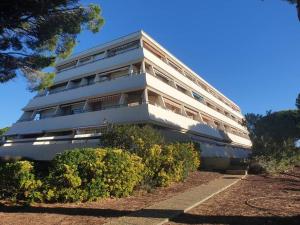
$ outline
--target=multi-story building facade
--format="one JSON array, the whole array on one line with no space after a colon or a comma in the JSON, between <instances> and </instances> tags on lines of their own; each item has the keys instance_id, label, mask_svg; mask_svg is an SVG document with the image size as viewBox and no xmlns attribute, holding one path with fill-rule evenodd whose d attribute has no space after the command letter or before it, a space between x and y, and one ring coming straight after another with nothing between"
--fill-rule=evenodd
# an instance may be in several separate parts
<instances>
[{"instance_id":1,"label":"multi-story building facade","mask_svg":"<svg viewBox=\"0 0 300 225\"><path fill-rule=\"evenodd\" d=\"M74 55L65 60L58 62L56 66L56 76L53 84L49 89L39 93L23 109L24 113L5 135L5 143L0 149L0 156L10 155L27 157L38 160L49 160L58 152L83 145L92 146L98 145L102 129L108 124L126 124L130 123L139 124L153 124L163 132L167 138L176 139L186 138L201 143L204 155L245 157L252 146L244 122L244 118L238 106L181 62L143 31L139 31L123 37Z\"/></svg>"}]
</instances>

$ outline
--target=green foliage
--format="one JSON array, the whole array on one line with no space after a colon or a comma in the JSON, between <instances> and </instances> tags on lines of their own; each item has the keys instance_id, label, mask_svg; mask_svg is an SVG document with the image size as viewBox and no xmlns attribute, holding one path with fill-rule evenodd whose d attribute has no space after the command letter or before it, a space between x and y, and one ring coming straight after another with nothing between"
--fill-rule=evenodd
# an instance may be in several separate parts
<instances>
[{"instance_id":1,"label":"green foliage","mask_svg":"<svg viewBox=\"0 0 300 225\"><path fill-rule=\"evenodd\" d=\"M133 153L141 157L145 165L145 169L143 181L143 185L158 186L166 186L173 182L177 182L186 178L189 172L193 171L198 168L200 163L199 158L199 152L192 143L184 143L166 144L161 134L149 125L142 126L130 125L121 125L117 126L112 126L102 133L101 142L104 146L116 147Z\"/></svg>"},{"instance_id":2,"label":"green foliage","mask_svg":"<svg viewBox=\"0 0 300 225\"><path fill-rule=\"evenodd\" d=\"M295 141L300 139L300 110L288 110L286 111L281 111L273 113L269 112L264 116L251 114L247 114L246 117L248 123L248 127L253 145L253 166L254 170L264 171L269 173L273 173L285 171L293 167L299 163L300 155L300 149L295 146Z\"/></svg>"},{"instance_id":3,"label":"green foliage","mask_svg":"<svg viewBox=\"0 0 300 225\"><path fill-rule=\"evenodd\" d=\"M139 185L146 187L161 186L167 186L173 182L183 181L191 171L195 171L199 166L199 149L192 143L177 143L169 144L165 143L162 137L156 130L149 126L115 126L109 128L103 135L102 143L105 143L106 148L88 148L69 150L57 155L53 160L50 167L46 164L40 163L36 163L35 167L37 171L34 170L33 163L26 161L22 161L11 163L1 164L0 169L0 199L6 199L20 201L27 203L36 202L65 202L90 201L105 197L113 196L118 197L127 196L131 194L135 187Z\"/></svg>"},{"instance_id":4,"label":"green foliage","mask_svg":"<svg viewBox=\"0 0 300 225\"><path fill-rule=\"evenodd\" d=\"M200 165L199 154L192 143L177 143L173 144L170 144L163 146L160 152L159 158L160 166L152 178L155 184L159 186L167 186L174 182L182 181L187 177L189 173L196 170Z\"/></svg>"},{"instance_id":5,"label":"green foliage","mask_svg":"<svg viewBox=\"0 0 300 225\"><path fill-rule=\"evenodd\" d=\"M142 172L144 168L140 158L133 154L117 149L88 149L78 149L64 152L64 153L57 155L53 161L53 166L50 170L48 181L52 197L47 196L47 200L67 202L82 201L94 200L101 197L116 196L116 197L127 196L131 193L136 185L139 184L142 178ZM49 195L49 190L46 194Z\"/></svg>"},{"instance_id":6,"label":"green foliage","mask_svg":"<svg viewBox=\"0 0 300 225\"><path fill-rule=\"evenodd\" d=\"M262 172L272 173L270 174L277 173L286 172L291 169L295 167L296 165L300 166L300 150L294 149L291 146L290 149L285 149L285 151L274 153L273 153L266 155L259 155L254 157L254 162L263 168Z\"/></svg>"},{"instance_id":7,"label":"green foliage","mask_svg":"<svg viewBox=\"0 0 300 225\"><path fill-rule=\"evenodd\" d=\"M34 174L34 170L33 163L26 161L19 161L17 162L0 164L0 199L12 199L16 201L24 201L28 203L35 201L42 201L42 195L40 191L42 184L41 180L37 179Z\"/></svg>"},{"instance_id":8,"label":"green foliage","mask_svg":"<svg viewBox=\"0 0 300 225\"><path fill-rule=\"evenodd\" d=\"M281 143L289 139L296 140L300 139L300 112L297 110L289 110L285 111L281 111L272 113L268 113L268 114L264 116L252 114L246 114L247 125L251 135L250 136L253 143L256 144L256 142L264 142L264 139L273 139L273 142Z\"/></svg>"},{"instance_id":9,"label":"green foliage","mask_svg":"<svg viewBox=\"0 0 300 225\"><path fill-rule=\"evenodd\" d=\"M28 0L24 1L12 0L10 1L1 1L0 6L0 82L5 82L15 77L20 72L28 78L31 90L35 90L44 88L52 82L48 82L53 75L50 73L41 72L42 69L53 65L56 58L64 58L69 55L76 44L76 37L83 29L87 29L93 32L98 32L104 22L101 16L101 10L98 5L92 4L85 6L79 3L79 0L61 0L57 1L47 0L42 1Z\"/></svg>"},{"instance_id":10,"label":"green foliage","mask_svg":"<svg viewBox=\"0 0 300 225\"><path fill-rule=\"evenodd\" d=\"M6 132L8 131L9 127L4 127L6 128L1 128L0 131L0 136L1 136Z\"/></svg>"},{"instance_id":11,"label":"green foliage","mask_svg":"<svg viewBox=\"0 0 300 225\"><path fill-rule=\"evenodd\" d=\"M142 126L134 125L110 125L102 134L101 142L103 146L120 148L125 149L132 152L137 153L144 150L144 149L148 149L155 145L161 145L165 142L162 136L158 131L154 129L149 125Z\"/></svg>"}]
</instances>

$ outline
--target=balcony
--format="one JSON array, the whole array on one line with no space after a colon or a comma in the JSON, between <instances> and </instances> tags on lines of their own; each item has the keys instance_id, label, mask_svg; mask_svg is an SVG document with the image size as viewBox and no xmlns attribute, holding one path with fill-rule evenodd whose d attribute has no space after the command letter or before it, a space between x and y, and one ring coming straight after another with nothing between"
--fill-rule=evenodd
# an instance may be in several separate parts
<instances>
[{"instance_id":1,"label":"balcony","mask_svg":"<svg viewBox=\"0 0 300 225\"><path fill-rule=\"evenodd\" d=\"M181 102L186 104L186 105L195 107L199 110L208 114L215 118L217 118L231 125L240 129L241 130L245 130L245 127L241 126L240 124L224 115L219 112L216 111L207 106L193 98L181 92L173 87L169 85L157 78L149 74L146 74L146 79L147 85L167 95L172 97Z\"/></svg>"},{"instance_id":2,"label":"balcony","mask_svg":"<svg viewBox=\"0 0 300 225\"><path fill-rule=\"evenodd\" d=\"M143 105L131 106L132 107L117 106L107 109L103 110L90 112L86 112L70 115L64 116L52 117L34 121L27 121L15 123L12 127L6 134L7 135L38 133L42 133L46 131L51 131L68 130L75 129L81 127L96 126L100 126L106 123L116 123L139 122L148 120L147 105Z\"/></svg>"},{"instance_id":3,"label":"balcony","mask_svg":"<svg viewBox=\"0 0 300 225\"><path fill-rule=\"evenodd\" d=\"M174 77L194 90L198 91L200 94L211 100L225 109L230 112L238 118L243 119L243 117L241 113L234 110L229 106L209 92L200 87L177 70L173 67L161 59L148 50L144 48L143 50L145 58L149 59L152 62L159 67L164 69L165 70Z\"/></svg>"},{"instance_id":4,"label":"balcony","mask_svg":"<svg viewBox=\"0 0 300 225\"><path fill-rule=\"evenodd\" d=\"M100 96L106 94L110 94L119 93L123 91L137 89L142 88L146 86L146 81L145 74L140 74L136 75L130 75L117 78L116 79L99 82L92 84L79 87L72 89L67 89L63 91L48 95L32 99L23 110L30 110L38 108L53 106L70 102L76 100L84 100L91 97Z\"/></svg>"},{"instance_id":5,"label":"balcony","mask_svg":"<svg viewBox=\"0 0 300 225\"><path fill-rule=\"evenodd\" d=\"M54 84L60 82L67 81L74 78L79 77L85 74L92 73L100 70L100 69L104 71L113 67L117 65L121 65L126 64L130 62L134 62L142 59L143 57L143 52L141 48L136 48L129 51L122 52L121 54L118 54L103 58L102 59L94 60L90 62L78 65L59 72L58 73L54 80Z\"/></svg>"}]
</instances>

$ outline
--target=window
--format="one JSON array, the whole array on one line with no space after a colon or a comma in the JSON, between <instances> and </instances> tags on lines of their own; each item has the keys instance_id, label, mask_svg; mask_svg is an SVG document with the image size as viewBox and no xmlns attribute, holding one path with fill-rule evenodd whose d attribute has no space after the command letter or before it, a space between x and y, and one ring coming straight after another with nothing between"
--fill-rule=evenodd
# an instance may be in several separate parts
<instances>
[{"instance_id":1,"label":"window","mask_svg":"<svg viewBox=\"0 0 300 225\"><path fill-rule=\"evenodd\" d=\"M101 52L93 55L94 60L99 60L105 58L105 52Z\"/></svg>"},{"instance_id":2,"label":"window","mask_svg":"<svg viewBox=\"0 0 300 225\"><path fill-rule=\"evenodd\" d=\"M64 90L67 84L68 83L61 83L63 84L58 84L53 86L49 88L49 94L51 94Z\"/></svg>"},{"instance_id":3,"label":"window","mask_svg":"<svg viewBox=\"0 0 300 225\"><path fill-rule=\"evenodd\" d=\"M87 85L90 85L94 83L95 75L90 76L86 77L87 83Z\"/></svg>"},{"instance_id":4,"label":"window","mask_svg":"<svg viewBox=\"0 0 300 225\"><path fill-rule=\"evenodd\" d=\"M180 114L181 116L181 107L180 105L176 103L171 100L164 98L165 105L167 109L177 114Z\"/></svg>"},{"instance_id":5,"label":"window","mask_svg":"<svg viewBox=\"0 0 300 225\"><path fill-rule=\"evenodd\" d=\"M105 76L100 76L99 78L99 82L103 82L109 80L109 75L103 75Z\"/></svg>"},{"instance_id":6,"label":"window","mask_svg":"<svg viewBox=\"0 0 300 225\"><path fill-rule=\"evenodd\" d=\"M204 98L200 95L194 92L192 92L193 96L197 101L202 102L203 102Z\"/></svg>"},{"instance_id":7,"label":"window","mask_svg":"<svg viewBox=\"0 0 300 225\"><path fill-rule=\"evenodd\" d=\"M75 79L77 80L72 80L71 83L71 88L76 88L80 86L81 80L82 79Z\"/></svg>"},{"instance_id":8,"label":"window","mask_svg":"<svg viewBox=\"0 0 300 225\"><path fill-rule=\"evenodd\" d=\"M163 74L160 72L155 70L155 73L156 77L165 83L169 84L167 83L169 83L169 79Z\"/></svg>"},{"instance_id":9,"label":"window","mask_svg":"<svg viewBox=\"0 0 300 225\"><path fill-rule=\"evenodd\" d=\"M34 117L34 120L40 120L41 118L41 113L39 112L37 112Z\"/></svg>"},{"instance_id":10,"label":"window","mask_svg":"<svg viewBox=\"0 0 300 225\"><path fill-rule=\"evenodd\" d=\"M178 90L183 93L186 94L189 92L184 88L180 86L177 84L176 83L177 90Z\"/></svg>"},{"instance_id":11,"label":"window","mask_svg":"<svg viewBox=\"0 0 300 225\"><path fill-rule=\"evenodd\" d=\"M182 71L180 67L181 66L179 66L174 62L169 59L168 60L168 64L176 70L180 72L181 74L182 72Z\"/></svg>"},{"instance_id":12,"label":"window","mask_svg":"<svg viewBox=\"0 0 300 225\"><path fill-rule=\"evenodd\" d=\"M155 48L151 46L151 45L144 41L143 40L143 45L145 49L146 49L156 56L162 60L164 59L164 55L159 51Z\"/></svg>"},{"instance_id":13,"label":"window","mask_svg":"<svg viewBox=\"0 0 300 225\"><path fill-rule=\"evenodd\" d=\"M92 57L90 56L86 56L88 57L81 58L79 61L80 64L86 63L86 62L90 61Z\"/></svg>"},{"instance_id":14,"label":"window","mask_svg":"<svg viewBox=\"0 0 300 225\"><path fill-rule=\"evenodd\" d=\"M115 55L119 54L135 49L139 47L139 40L137 40L132 42L113 48L108 50L107 53L108 57L111 57Z\"/></svg>"},{"instance_id":15,"label":"window","mask_svg":"<svg viewBox=\"0 0 300 225\"><path fill-rule=\"evenodd\" d=\"M77 62L77 60L70 62L63 65L61 65L57 67L57 71L59 72L63 70L71 68L75 66L76 66Z\"/></svg>"}]
</instances>

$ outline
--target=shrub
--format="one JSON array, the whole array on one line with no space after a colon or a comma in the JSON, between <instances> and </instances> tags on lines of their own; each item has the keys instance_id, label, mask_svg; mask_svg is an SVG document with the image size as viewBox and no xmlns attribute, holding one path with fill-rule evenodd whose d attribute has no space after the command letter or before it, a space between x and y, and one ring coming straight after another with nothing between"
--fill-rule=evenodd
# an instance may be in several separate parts
<instances>
[{"instance_id":1,"label":"shrub","mask_svg":"<svg viewBox=\"0 0 300 225\"><path fill-rule=\"evenodd\" d=\"M96 149L86 148L88 149L78 149L65 152L56 156L53 161L53 167L51 168L48 180L49 184L48 197L50 189L53 194L50 194L49 200L68 202L94 200L101 197L114 196L119 197L129 195L137 184L139 184L142 179L142 172L144 168L140 158L133 154L117 149L100 149L102 148Z\"/></svg>"},{"instance_id":2,"label":"shrub","mask_svg":"<svg viewBox=\"0 0 300 225\"><path fill-rule=\"evenodd\" d=\"M256 167L262 167L260 172L275 173L285 172L291 169L300 163L300 149L296 147L293 140L289 139L282 142L276 142L271 138L263 138L265 139L256 140L256 144L254 149L253 154L252 164L256 165Z\"/></svg>"},{"instance_id":3,"label":"shrub","mask_svg":"<svg viewBox=\"0 0 300 225\"><path fill-rule=\"evenodd\" d=\"M200 164L199 155L198 151L195 149L194 144L190 143L177 143L173 144L170 144L163 146L159 159L161 164L158 173L153 176L153 180L154 180L157 186L167 186L173 182L183 181L187 177L190 172L197 170Z\"/></svg>"},{"instance_id":4,"label":"shrub","mask_svg":"<svg viewBox=\"0 0 300 225\"><path fill-rule=\"evenodd\" d=\"M287 153L287 152L280 153L269 155L262 155L254 157L253 163L251 163L257 166L255 167L261 167L260 173L265 172L272 174L284 172L286 172L292 169L297 165L300 163L300 153L299 151L297 152L291 152Z\"/></svg>"},{"instance_id":5,"label":"shrub","mask_svg":"<svg viewBox=\"0 0 300 225\"><path fill-rule=\"evenodd\" d=\"M28 161L18 161L16 162L6 163L0 164L0 193L1 199L10 199L16 201L24 201L28 203L35 201L42 201L42 194L40 191L42 184L41 180L37 179L34 173L34 168L32 163Z\"/></svg>"},{"instance_id":6,"label":"shrub","mask_svg":"<svg viewBox=\"0 0 300 225\"><path fill-rule=\"evenodd\" d=\"M155 145L161 145L164 143L164 139L158 130L154 129L149 125L142 126L134 125L110 125L107 129L103 131L102 135L101 140L102 145L106 147L113 147L127 150L136 153L142 154L143 149L149 149Z\"/></svg>"},{"instance_id":7,"label":"shrub","mask_svg":"<svg viewBox=\"0 0 300 225\"><path fill-rule=\"evenodd\" d=\"M143 181L143 186L167 186L171 183L183 180L187 177L189 172L198 168L200 163L199 158L199 152L192 143L184 143L166 144L161 134L149 125L142 126L142 127L134 125L120 125L118 126L112 126L103 132L101 143L105 146L121 148L121 149L132 152L141 157L145 166Z\"/></svg>"}]
</instances>

